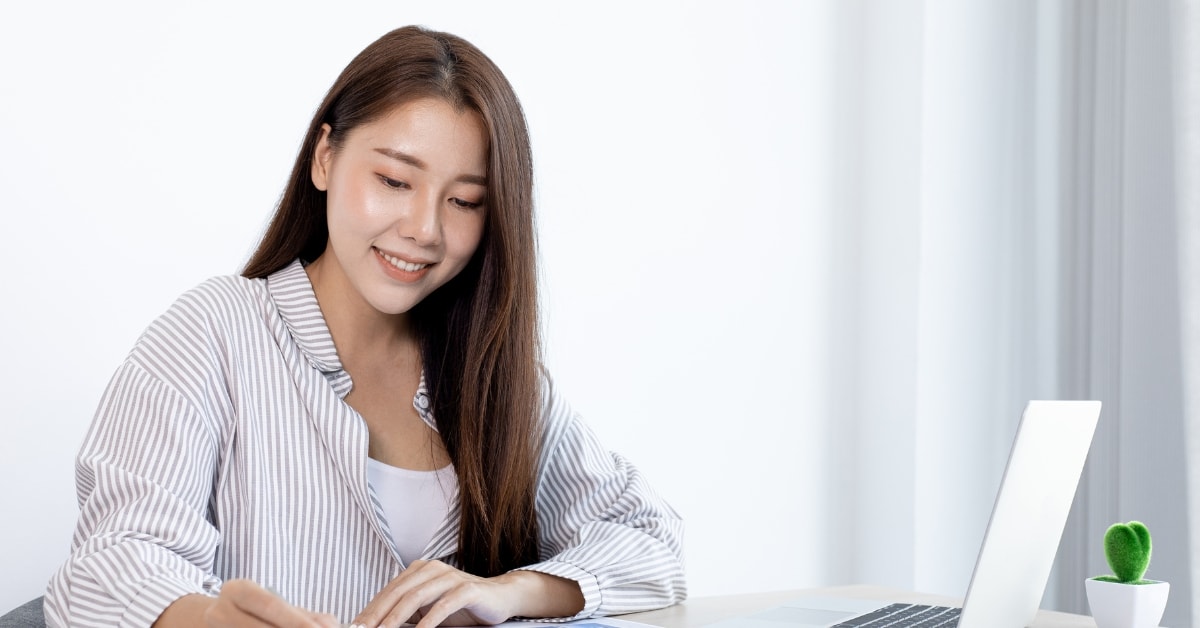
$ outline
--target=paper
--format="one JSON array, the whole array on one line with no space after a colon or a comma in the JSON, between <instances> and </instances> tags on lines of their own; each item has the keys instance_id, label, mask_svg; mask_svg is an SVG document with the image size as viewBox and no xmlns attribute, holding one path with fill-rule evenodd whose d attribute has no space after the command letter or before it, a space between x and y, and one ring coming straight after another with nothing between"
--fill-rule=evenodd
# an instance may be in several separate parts
<instances>
[{"instance_id":1,"label":"paper","mask_svg":"<svg viewBox=\"0 0 1200 628\"><path fill-rule=\"evenodd\" d=\"M646 628L651 625L616 618L603 617L599 618L593 618L561 623L552 623L532 621L511 621L500 624L493 628L555 628L560 627L587 628Z\"/></svg>"}]
</instances>

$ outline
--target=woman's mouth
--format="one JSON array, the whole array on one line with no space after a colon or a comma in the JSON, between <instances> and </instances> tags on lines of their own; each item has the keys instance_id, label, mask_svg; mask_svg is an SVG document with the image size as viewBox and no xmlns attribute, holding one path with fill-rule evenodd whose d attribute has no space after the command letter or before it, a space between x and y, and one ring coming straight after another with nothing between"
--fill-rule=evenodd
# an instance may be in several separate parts
<instances>
[{"instance_id":1,"label":"woman's mouth","mask_svg":"<svg viewBox=\"0 0 1200 628\"><path fill-rule=\"evenodd\" d=\"M376 249L379 255L395 268L408 272L415 272L427 267L430 264L408 262L383 252Z\"/></svg>"}]
</instances>

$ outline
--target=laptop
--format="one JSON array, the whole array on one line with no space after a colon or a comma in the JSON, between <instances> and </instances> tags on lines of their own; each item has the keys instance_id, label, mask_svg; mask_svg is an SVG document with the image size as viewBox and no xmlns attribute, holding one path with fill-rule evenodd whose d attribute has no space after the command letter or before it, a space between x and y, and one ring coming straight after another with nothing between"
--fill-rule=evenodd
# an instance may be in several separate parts
<instances>
[{"instance_id":1,"label":"laptop","mask_svg":"<svg viewBox=\"0 0 1200 628\"><path fill-rule=\"evenodd\" d=\"M1092 440L1101 407L1100 401L1030 401L1024 409L962 608L956 608L844 598L803 598L754 614L709 624L708 628L809 628L889 626L893 628L948 626L963 628L1013 628L1027 626L1034 621Z\"/></svg>"}]
</instances>

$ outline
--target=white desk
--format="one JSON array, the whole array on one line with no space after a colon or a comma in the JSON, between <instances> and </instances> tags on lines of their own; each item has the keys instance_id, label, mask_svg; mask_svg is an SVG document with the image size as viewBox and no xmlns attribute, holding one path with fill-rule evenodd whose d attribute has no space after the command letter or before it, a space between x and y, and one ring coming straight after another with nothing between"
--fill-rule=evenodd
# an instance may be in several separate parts
<instances>
[{"instance_id":1,"label":"white desk","mask_svg":"<svg viewBox=\"0 0 1200 628\"><path fill-rule=\"evenodd\" d=\"M625 615L620 618L666 628L689 628L702 626L727 618L754 613L806 595L847 597L954 606L960 605L962 600L941 596L915 593L875 586L855 585L814 589L807 589L690 599L679 605L655 611ZM1096 628L1092 617L1044 610L1038 613L1032 628Z\"/></svg>"}]
</instances>

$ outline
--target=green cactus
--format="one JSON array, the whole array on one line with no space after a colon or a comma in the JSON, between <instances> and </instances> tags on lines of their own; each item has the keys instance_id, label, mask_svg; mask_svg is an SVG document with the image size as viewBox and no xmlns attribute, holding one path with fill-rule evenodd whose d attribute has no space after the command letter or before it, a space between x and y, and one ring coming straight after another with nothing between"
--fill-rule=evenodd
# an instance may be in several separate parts
<instances>
[{"instance_id":1,"label":"green cactus","mask_svg":"<svg viewBox=\"0 0 1200 628\"><path fill-rule=\"evenodd\" d=\"M1097 579L1128 584L1140 584L1144 582L1142 578L1149 564L1152 546L1150 533L1143 523L1136 521L1125 523L1116 523L1109 527L1104 538L1105 556L1115 576L1102 576Z\"/></svg>"}]
</instances>

